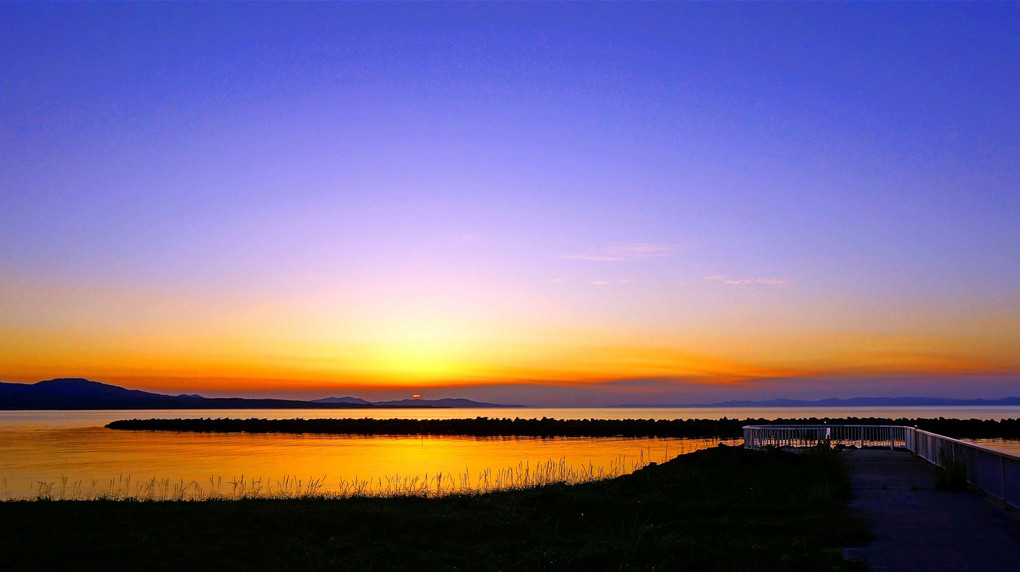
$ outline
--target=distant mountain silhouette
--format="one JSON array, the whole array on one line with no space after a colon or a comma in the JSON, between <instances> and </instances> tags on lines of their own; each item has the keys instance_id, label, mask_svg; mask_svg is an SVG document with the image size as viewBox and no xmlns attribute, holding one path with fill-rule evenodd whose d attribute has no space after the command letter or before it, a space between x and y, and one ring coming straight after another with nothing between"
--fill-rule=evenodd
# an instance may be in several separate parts
<instances>
[{"instance_id":1,"label":"distant mountain silhouette","mask_svg":"<svg viewBox=\"0 0 1020 572\"><path fill-rule=\"evenodd\" d=\"M371 405L377 407L388 407L409 408L422 407L445 408L523 408L523 405L509 405L480 402L459 398L444 398L432 400L420 398L370 402L360 398L345 396L347 397L331 397L312 400L317 403L339 403Z\"/></svg>"},{"instance_id":2,"label":"distant mountain silhouette","mask_svg":"<svg viewBox=\"0 0 1020 572\"><path fill-rule=\"evenodd\" d=\"M331 397L316 399L311 401L318 403L339 403L363 405L367 405L371 402L360 398L347 396L343 397Z\"/></svg>"},{"instance_id":3,"label":"distant mountain silhouette","mask_svg":"<svg viewBox=\"0 0 1020 572\"><path fill-rule=\"evenodd\" d=\"M729 401L706 404L684 405L659 405L627 404L618 407L659 407L716 408L739 407L745 408L756 407L872 407L891 406L912 407L935 406L1013 406L1020 405L1020 397L1010 397L996 400L913 397L860 397L844 399L832 398L811 401L790 399L776 399L761 401Z\"/></svg>"},{"instance_id":4,"label":"distant mountain silhouette","mask_svg":"<svg viewBox=\"0 0 1020 572\"><path fill-rule=\"evenodd\" d=\"M161 409L286 409L309 408L328 409L478 407L506 407L495 404L480 403L464 399L408 400L373 403L354 397L328 398L311 401L276 399L222 398L208 398L193 394L168 395L130 389L81 378L61 378L37 382L33 384L7 383L0 382L0 410L18 410Z\"/></svg>"},{"instance_id":5,"label":"distant mountain silhouette","mask_svg":"<svg viewBox=\"0 0 1020 572\"><path fill-rule=\"evenodd\" d=\"M407 399L388 401L371 402L376 406L383 407L426 407L449 408L521 408L526 406L520 405L506 405L481 402L460 398L445 398L432 400L416 398L418 399Z\"/></svg>"},{"instance_id":6,"label":"distant mountain silhouette","mask_svg":"<svg viewBox=\"0 0 1020 572\"><path fill-rule=\"evenodd\" d=\"M30 384L0 383L0 409L48 409L69 410L92 409L236 409L259 408L325 408L360 407L352 404L318 404L306 401L275 399L207 398L194 394L168 395L134 390L81 378L61 378Z\"/></svg>"}]
</instances>

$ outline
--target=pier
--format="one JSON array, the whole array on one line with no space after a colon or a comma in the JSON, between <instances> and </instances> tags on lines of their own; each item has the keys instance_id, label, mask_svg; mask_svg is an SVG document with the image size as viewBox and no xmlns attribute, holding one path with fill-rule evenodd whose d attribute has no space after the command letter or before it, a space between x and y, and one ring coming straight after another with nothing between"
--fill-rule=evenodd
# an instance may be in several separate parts
<instances>
[{"instance_id":1,"label":"pier","mask_svg":"<svg viewBox=\"0 0 1020 572\"><path fill-rule=\"evenodd\" d=\"M844 549L847 556L865 561L874 572L907 570L958 571L1020 571L1020 512L1018 508L1020 481L1020 460L1017 456L913 428L898 426L745 426L745 447L754 449L768 446L805 447L827 442L834 445L853 446L844 457L850 471L853 497L849 504L851 513L868 524L875 538L869 545ZM966 474L967 490L939 490L934 486L938 469Z\"/></svg>"}]
</instances>

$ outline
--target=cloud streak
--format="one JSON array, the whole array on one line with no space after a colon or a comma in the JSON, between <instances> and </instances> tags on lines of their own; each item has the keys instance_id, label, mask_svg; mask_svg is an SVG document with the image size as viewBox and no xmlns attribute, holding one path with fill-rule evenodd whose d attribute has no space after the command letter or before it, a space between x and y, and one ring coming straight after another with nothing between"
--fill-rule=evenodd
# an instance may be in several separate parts
<instances>
[{"instance_id":1,"label":"cloud streak","mask_svg":"<svg viewBox=\"0 0 1020 572\"><path fill-rule=\"evenodd\" d=\"M731 279L722 275L707 276L705 280L719 282L731 285L749 285L753 284L773 286L782 286L791 284L788 281L771 278L751 278Z\"/></svg>"},{"instance_id":2,"label":"cloud streak","mask_svg":"<svg viewBox=\"0 0 1020 572\"><path fill-rule=\"evenodd\" d=\"M594 261L628 261L668 257L678 255L679 247L670 244L652 243L628 243L591 250L587 253L561 255L560 258L571 260Z\"/></svg>"}]
</instances>

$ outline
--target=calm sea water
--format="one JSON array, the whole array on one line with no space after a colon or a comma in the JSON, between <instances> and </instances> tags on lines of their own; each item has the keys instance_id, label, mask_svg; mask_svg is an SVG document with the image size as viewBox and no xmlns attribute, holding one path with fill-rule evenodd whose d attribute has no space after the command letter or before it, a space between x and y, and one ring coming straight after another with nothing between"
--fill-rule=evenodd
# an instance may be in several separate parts
<instances>
[{"instance_id":1,"label":"calm sea water","mask_svg":"<svg viewBox=\"0 0 1020 572\"><path fill-rule=\"evenodd\" d=\"M188 487L193 492L229 494L244 490L301 492L311 483L318 492L364 491L373 492L420 490L425 482L451 490L475 490L554 479L574 480L627 473L651 461L661 462L682 453L717 445L719 439L577 438L372 437L267 434L261 435L114 431L102 427L112 420L159 417L323 418L332 417L421 418L505 417L579 419L776 418L835 417L946 417L992 419L1020 417L1020 407L986 407L964 408L931 407L923 408L774 408L496 409L296 410L0 411L0 498L30 497L47 490L53 495L80 496L106 491L142 496L156 487L163 491ZM984 440L983 445L1020 454L1020 441Z\"/></svg>"}]
</instances>

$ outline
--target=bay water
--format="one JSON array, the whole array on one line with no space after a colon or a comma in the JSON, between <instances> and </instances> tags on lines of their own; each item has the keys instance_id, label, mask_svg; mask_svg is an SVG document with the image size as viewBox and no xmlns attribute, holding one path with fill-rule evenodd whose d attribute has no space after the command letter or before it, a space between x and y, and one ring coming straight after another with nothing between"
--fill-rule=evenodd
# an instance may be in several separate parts
<instances>
[{"instance_id":1,"label":"bay water","mask_svg":"<svg viewBox=\"0 0 1020 572\"><path fill-rule=\"evenodd\" d=\"M211 496L291 496L303 494L436 494L497 489L556 481L574 482L628 473L650 462L662 462L677 455L720 444L739 445L741 440L665 438L562 438L422 436L372 436L184 433L110 430L103 426L112 420L140 418L396 418L441 419L445 418L676 419L854 417L999 419L1020 417L1020 407L911 407L837 408L741 408L413 409L0 411L0 499L43 497L56 498L207 498ZM1020 441L998 439L977 441L985 446L1020 454Z\"/></svg>"}]
</instances>

